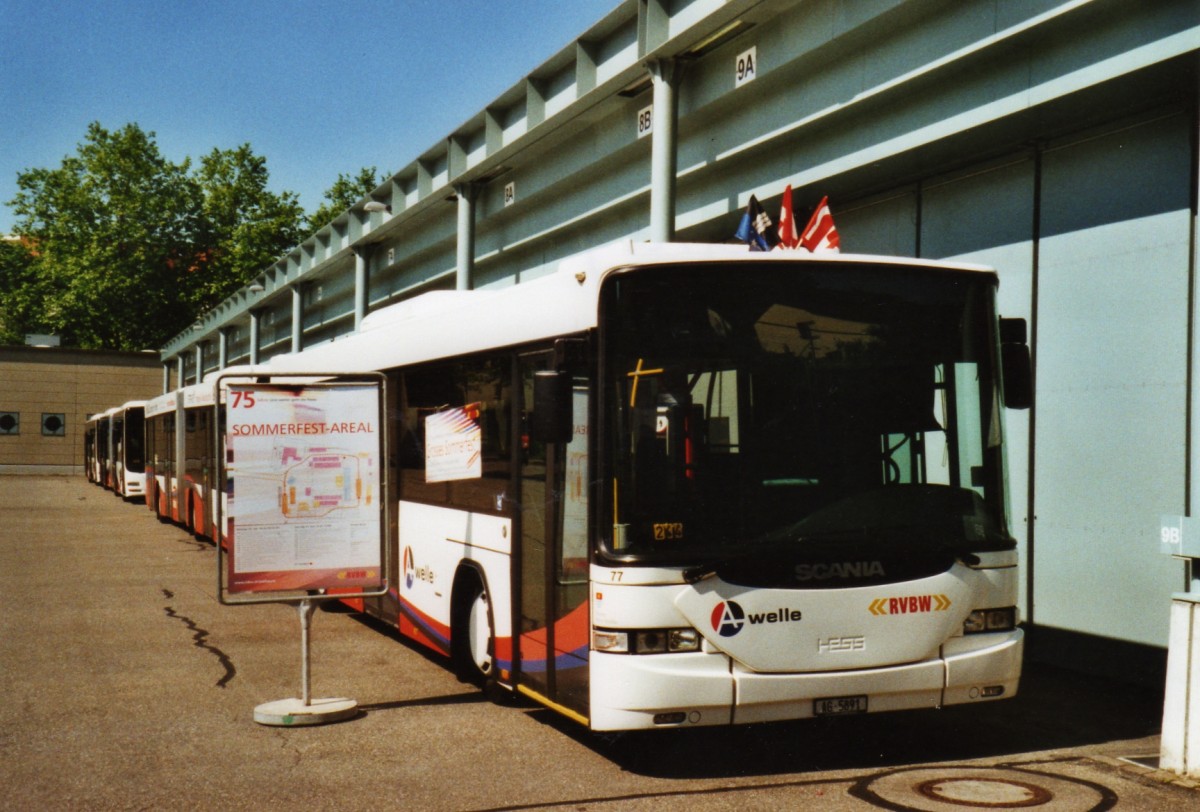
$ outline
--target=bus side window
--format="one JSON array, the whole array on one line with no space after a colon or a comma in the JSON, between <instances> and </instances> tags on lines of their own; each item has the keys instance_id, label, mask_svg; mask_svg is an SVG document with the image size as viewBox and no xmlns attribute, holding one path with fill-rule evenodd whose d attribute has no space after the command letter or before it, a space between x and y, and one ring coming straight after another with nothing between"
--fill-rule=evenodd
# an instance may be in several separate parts
<instances>
[{"instance_id":1,"label":"bus side window","mask_svg":"<svg viewBox=\"0 0 1200 812\"><path fill-rule=\"evenodd\" d=\"M401 498L482 511L501 511L511 476L511 431L512 409L511 360L507 355L498 357L466 360L405 371L401 377L400 400L400 421L398 457L401 470ZM464 419L472 420L479 429L480 455L479 475L468 474L441 482L429 482L426 469L426 421L433 415L456 409L463 410Z\"/></svg>"}]
</instances>

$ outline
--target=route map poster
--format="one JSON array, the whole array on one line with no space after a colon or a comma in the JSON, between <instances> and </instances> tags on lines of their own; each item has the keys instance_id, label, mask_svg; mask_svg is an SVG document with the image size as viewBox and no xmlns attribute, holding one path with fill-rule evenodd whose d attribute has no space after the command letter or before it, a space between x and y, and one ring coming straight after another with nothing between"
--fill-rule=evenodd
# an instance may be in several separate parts
<instances>
[{"instance_id":1,"label":"route map poster","mask_svg":"<svg viewBox=\"0 0 1200 812\"><path fill-rule=\"evenodd\" d=\"M230 383L225 396L225 463L228 503L226 588L231 593L288 592L326 589L352 593L377 589L383 585L380 465L381 461L380 389L372 384L290 386Z\"/></svg>"}]
</instances>

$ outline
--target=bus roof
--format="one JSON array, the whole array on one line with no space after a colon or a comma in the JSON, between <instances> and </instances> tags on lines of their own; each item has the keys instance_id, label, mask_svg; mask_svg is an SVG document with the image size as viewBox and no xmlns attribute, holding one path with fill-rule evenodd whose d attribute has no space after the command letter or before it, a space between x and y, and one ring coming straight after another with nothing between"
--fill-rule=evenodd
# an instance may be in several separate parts
<instances>
[{"instance_id":1,"label":"bus roof","mask_svg":"<svg viewBox=\"0 0 1200 812\"><path fill-rule=\"evenodd\" d=\"M625 242L599 248L564 259L554 272L510 287L463 291L434 291L388 306L366 316L358 332L296 353L277 355L258 368L272 374L308 371L336 373L370 371L583 332L596 326L600 284L608 274L627 268L674 264L745 263L885 264L900 267L938 267L950 272L995 273L985 266L894 257L793 251L749 252L745 245Z\"/></svg>"},{"instance_id":2,"label":"bus roof","mask_svg":"<svg viewBox=\"0 0 1200 812\"><path fill-rule=\"evenodd\" d=\"M177 397L177 390L174 390L155 397L147 401L145 407L145 416L148 418L161 414L174 411L176 407Z\"/></svg>"}]
</instances>

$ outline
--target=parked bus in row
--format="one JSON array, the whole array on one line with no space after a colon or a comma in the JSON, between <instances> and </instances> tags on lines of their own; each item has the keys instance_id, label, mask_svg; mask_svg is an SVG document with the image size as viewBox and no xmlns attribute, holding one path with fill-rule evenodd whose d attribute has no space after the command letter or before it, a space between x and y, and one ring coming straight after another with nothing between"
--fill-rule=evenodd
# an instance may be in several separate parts
<instances>
[{"instance_id":1,"label":"parked bus in row","mask_svg":"<svg viewBox=\"0 0 1200 812\"><path fill-rule=\"evenodd\" d=\"M95 442L95 460L94 464L95 476L94 482L107 489L112 490L112 466L111 433L112 414L116 411L115 407L94 416Z\"/></svg>"},{"instance_id":2,"label":"parked bus in row","mask_svg":"<svg viewBox=\"0 0 1200 812\"><path fill-rule=\"evenodd\" d=\"M140 499L144 496L145 480L144 401L131 401L108 411L108 429L107 444L109 476L107 486L125 499Z\"/></svg>"},{"instance_id":3,"label":"parked bus in row","mask_svg":"<svg viewBox=\"0 0 1200 812\"><path fill-rule=\"evenodd\" d=\"M132 401L88 417L84 431L84 470L88 480L129 499L139 498L143 495L145 470L144 441L144 401Z\"/></svg>"},{"instance_id":4,"label":"parked bus in row","mask_svg":"<svg viewBox=\"0 0 1200 812\"><path fill-rule=\"evenodd\" d=\"M175 522L199 536L216 541L215 529L216 509L213 503L215 468L213 457L213 386L199 382L159 396L146 403L147 484L145 501L161 520Z\"/></svg>"},{"instance_id":5,"label":"parked bus in row","mask_svg":"<svg viewBox=\"0 0 1200 812\"><path fill-rule=\"evenodd\" d=\"M85 475L88 481L97 485L102 484L100 469L100 432L99 428L102 414L97 413L89 416L86 421L84 431L84 450L83 454Z\"/></svg>"},{"instance_id":6,"label":"parked bus in row","mask_svg":"<svg viewBox=\"0 0 1200 812\"><path fill-rule=\"evenodd\" d=\"M1017 611L1018 561L1005 484L1004 404L1023 409L1031 397L1023 321L997 318L995 272L976 266L882 257L747 252L742 246L644 244L602 249L565 260L556 272L509 288L430 293L371 313L355 335L269 361L270 374L383 371L387 379L390 593L359 606L452 661L460 673L491 688L520 692L598 731L732 724L955 705L1013 697L1018 688L1024 642ZM187 479L180 399L152 429L155 475ZM469 448L448 453L447 424Z\"/></svg>"}]
</instances>

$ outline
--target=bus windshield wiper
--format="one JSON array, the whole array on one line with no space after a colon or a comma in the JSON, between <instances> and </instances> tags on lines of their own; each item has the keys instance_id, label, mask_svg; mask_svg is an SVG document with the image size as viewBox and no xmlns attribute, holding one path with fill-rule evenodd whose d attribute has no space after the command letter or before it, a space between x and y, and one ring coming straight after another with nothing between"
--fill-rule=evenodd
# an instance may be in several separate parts
<instances>
[{"instance_id":1,"label":"bus windshield wiper","mask_svg":"<svg viewBox=\"0 0 1200 812\"><path fill-rule=\"evenodd\" d=\"M682 575L686 584L694 584L711 577L715 575L719 566L728 559L717 562L708 562L695 566L684 569Z\"/></svg>"}]
</instances>

